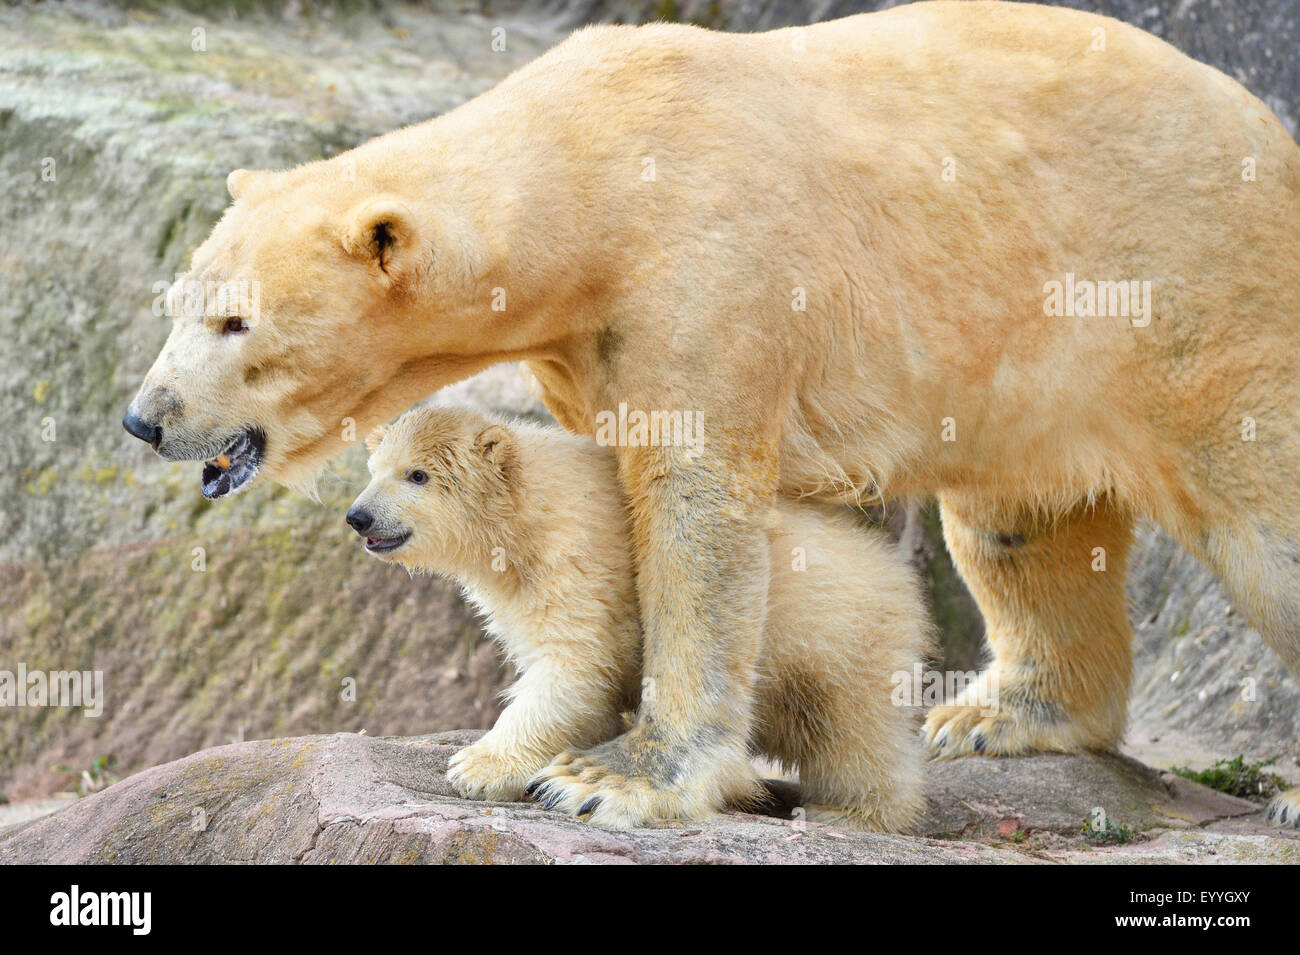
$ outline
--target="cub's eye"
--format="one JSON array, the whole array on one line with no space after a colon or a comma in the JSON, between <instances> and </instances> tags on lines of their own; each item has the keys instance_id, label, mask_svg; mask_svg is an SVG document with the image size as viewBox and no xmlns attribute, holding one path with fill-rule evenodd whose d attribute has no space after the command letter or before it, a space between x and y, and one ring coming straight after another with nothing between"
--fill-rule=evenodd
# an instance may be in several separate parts
<instances>
[{"instance_id":1,"label":"cub's eye","mask_svg":"<svg viewBox=\"0 0 1300 955\"><path fill-rule=\"evenodd\" d=\"M421 470L412 470L407 478L408 482L418 485L423 485L427 483L428 479L427 473Z\"/></svg>"},{"instance_id":2,"label":"cub's eye","mask_svg":"<svg viewBox=\"0 0 1300 955\"><path fill-rule=\"evenodd\" d=\"M248 330L248 326L242 318L234 317L226 319L222 327L222 334L228 335L237 334L242 334Z\"/></svg>"}]
</instances>

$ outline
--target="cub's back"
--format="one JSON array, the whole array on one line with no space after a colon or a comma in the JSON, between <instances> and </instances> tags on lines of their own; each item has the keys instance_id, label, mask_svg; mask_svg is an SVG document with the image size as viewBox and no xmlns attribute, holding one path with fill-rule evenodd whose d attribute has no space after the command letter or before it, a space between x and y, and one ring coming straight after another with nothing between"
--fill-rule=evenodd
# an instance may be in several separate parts
<instances>
[{"instance_id":1,"label":"cub's back","mask_svg":"<svg viewBox=\"0 0 1300 955\"><path fill-rule=\"evenodd\" d=\"M765 644L774 659L808 663L816 659L823 678L833 684L845 680L869 682L873 695L887 701L892 690L892 673L909 669L931 650L932 631L927 604L915 571L883 532L863 526L849 509L782 499L776 507L780 525L771 538L771 574Z\"/></svg>"}]
</instances>

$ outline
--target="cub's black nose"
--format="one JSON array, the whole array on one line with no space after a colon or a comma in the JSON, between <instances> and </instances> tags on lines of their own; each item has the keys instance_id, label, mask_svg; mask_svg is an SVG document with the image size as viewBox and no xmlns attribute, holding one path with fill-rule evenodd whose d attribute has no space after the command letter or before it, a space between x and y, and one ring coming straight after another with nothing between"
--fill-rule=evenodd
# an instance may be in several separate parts
<instances>
[{"instance_id":1,"label":"cub's black nose","mask_svg":"<svg viewBox=\"0 0 1300 955\"><path fill-rule=\"evenodd\" d=\"M139 417L132 409L128 409L122 421L125 430L135 437L149 444L156 450L161 442L162 430L160 426L148 423Z\"/></svg>"},{"instance_id":2,"label":"cub's black nose","mask_svg":"<svg viewBox=\"0 0 1300 955\"><path fill-rule=\"evenodd\" d=\"M371 514L364 510L353 507L347 514L346 519L347 523L359 534L364 534L373 526L374 520Z\"/></svg>"}]
</instances>

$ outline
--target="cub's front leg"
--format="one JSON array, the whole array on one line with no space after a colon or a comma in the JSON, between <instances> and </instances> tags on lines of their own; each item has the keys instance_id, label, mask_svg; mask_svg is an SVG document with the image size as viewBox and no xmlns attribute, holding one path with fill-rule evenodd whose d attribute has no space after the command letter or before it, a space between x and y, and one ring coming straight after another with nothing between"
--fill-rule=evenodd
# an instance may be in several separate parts
<instances>
[{"instance_id":1,"label":"cub's front leg","mask_svg":"<svg viewBox=\"0 0 1300 955\"><path fill-rule=\"evenodd\" d=\"M533 663L510 690L511 700L491 730L474 743L455 753L449 762L447 777L459 795L471 799L505 802L521 800L528 781L562 751L570 747L592 745L612 737L622 728L618 689L610 684L609 669L602 671L570 656L563 659L551 658Z\"/></svg>"},{"instance_id":2,"label":"cub's front leg","mask_svg":"<svg viewBox=\"0 0 1300 955\"><path fill-rule=\"evenodd\" d=\"M536 776L528 791L546 807L621 829L661 819L700 817L753 796L756 782L746 754L752 714L753 670L763 622L770 569L768 542L755 516L774 482L775 468L755 462L756 432L709 434L705 449L697 458L671 447L631 447L620 451L620 467L630 506L644 636L643 693L636 723L628 733L587 751L566 751Z\"/></svg>"}]
</instances>

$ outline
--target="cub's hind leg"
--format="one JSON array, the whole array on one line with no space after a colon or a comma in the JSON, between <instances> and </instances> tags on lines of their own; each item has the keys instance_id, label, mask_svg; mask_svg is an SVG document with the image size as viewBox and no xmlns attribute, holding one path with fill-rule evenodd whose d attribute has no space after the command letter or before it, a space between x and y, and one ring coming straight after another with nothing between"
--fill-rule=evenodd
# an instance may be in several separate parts
<instances>
[{"instance_id":1,"label":"cub's hind leg","mask_svg":"<svg viewBox=\"0 0 1300 955\"><path fill-rule=\"evenodd\" d=\"M829 741L819 752L806 754L799 766L799 771L805 818L812 821L876 831L905 833L913 830L925 807L923 766L919 747L915 743L915 723L902 712L890 714L890 718L898 721L896 732L877 726L870 735L847 733Z\"/></svg>"},{"instance_id":2,"label":"cub's hind leg","mask_svg":"<svg viewBox=\"0 0 1300 955\"><path fill-rule=\"evenodd\" d=\"M924 808L922 757L915 712L895 699L896 674L908 674L929 650L932 630L926 604L913 570L881 534L862 528L851 515L806 505L781 504L782 531L773 540L767 621L755 690L755 747L800 772L803 818L871 830L902 832L912 828Z\"/></svg>"},{"instance_id":3,"label":"cub's hind leg","mask_svg":"<svg viewBox=\"0 0 1300 955\"><path fill-rule=\"evenodd\" d=\"M798 770L801 800L794 818L875 831L906 832L911 830L924 810L922 755L916 741L916 721L908 710L891 705L887 674L847 670L838 676L824 669L815 676L793 660L764 660L756 683L755 750L778 760L788 770Z\"/></svg>"}]
</instances>

